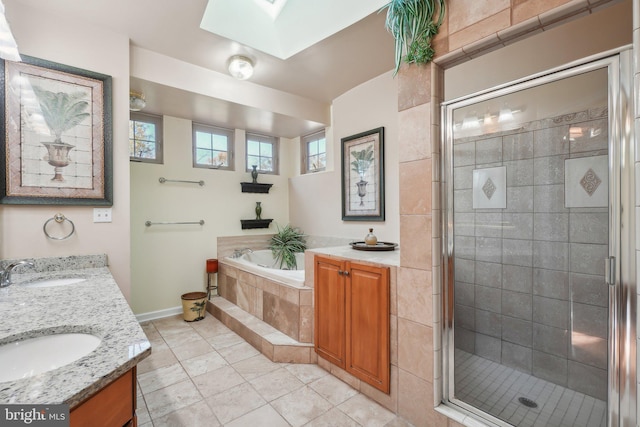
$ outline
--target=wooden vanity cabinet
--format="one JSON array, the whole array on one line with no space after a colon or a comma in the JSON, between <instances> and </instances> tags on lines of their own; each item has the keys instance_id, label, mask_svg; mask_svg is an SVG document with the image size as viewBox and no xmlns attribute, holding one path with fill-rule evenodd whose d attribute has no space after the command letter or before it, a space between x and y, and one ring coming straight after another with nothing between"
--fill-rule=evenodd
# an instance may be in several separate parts
<instances>
[{"instance_id":1,"label":"wooden vanity cabinet","mask_svg":"<svg viewBox=\"0 0 640 427\"><path fill-rule=\"evenodd\" d=\"M346 292L343 273L344 266L342 261L315 256L314 285L314 343L317 354L341 368L346 370L345 314L346 310Z\"/></svg>"},{"instance_id":2,"label":"wooden vanity cabinet","mask_svg":"<svg viewBox=\"0 0 640 427\"><path fill-rule=\"evenodd\" d=\"M315 261L314 293L315 309L314 329L315 349L318 355L340 367L354 376L384 392L389 393L390 360L389 303L389 268L369 265L348 261L316 256Z\"/></svg>"},{"instance_id":3,"label":"wooden vanity cabinet","mask_svg":"<svg viewBox=\"0 0 640 427\"><path fill-rule=\"evenodd\" d=\"M134 367L70 411L70 427L118 427L122 426L133 427L137 426L137 419L135 414L136 406L136 368Z\"/></svg>"}]
</instances>

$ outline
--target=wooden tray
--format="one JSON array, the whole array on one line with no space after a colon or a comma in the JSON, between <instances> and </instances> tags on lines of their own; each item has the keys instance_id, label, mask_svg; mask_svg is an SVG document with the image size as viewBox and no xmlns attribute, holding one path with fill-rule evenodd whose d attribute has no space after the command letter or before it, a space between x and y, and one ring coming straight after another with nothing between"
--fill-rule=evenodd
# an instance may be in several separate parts
<instances>
[{"instance_id":1,"label":"wooden tray","mask_svg":"<svg viewBox=\"0 0 640 427\"><path fill-rule=\"evenodd\" d=\"M351 242L350 244L352 248L356 250L369 251L393 251L398 245L397 243L383 242L379 242L375 245L368 245L363 241L359 241L355 242Z\"/></svg>"}]
</instances>

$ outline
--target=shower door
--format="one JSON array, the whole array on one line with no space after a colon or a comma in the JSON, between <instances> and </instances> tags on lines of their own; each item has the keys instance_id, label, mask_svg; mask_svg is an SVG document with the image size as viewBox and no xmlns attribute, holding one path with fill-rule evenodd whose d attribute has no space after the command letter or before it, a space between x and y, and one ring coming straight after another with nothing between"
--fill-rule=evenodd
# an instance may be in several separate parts
<instances>
[{"instance_id":1,"label":"shower door","mask_svg":"<svg viewBox=\"0 0 640 427\"><path fill-rule=\"evenodd\" d=\"M620 75L621 54L543 75L443 106L445 125L444 170L445 174L445 233L447 239L445 285L445 400L495 425L596 427L619 424L619 357L618 320L620 316L620 274L622 165L627 152L623 147Z\"/></svg>"}]
</instances>

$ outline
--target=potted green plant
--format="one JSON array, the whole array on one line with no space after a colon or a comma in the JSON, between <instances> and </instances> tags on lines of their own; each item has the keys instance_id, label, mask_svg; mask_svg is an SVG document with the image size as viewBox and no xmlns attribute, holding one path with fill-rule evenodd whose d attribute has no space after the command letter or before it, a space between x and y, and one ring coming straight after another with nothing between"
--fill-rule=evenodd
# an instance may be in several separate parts
<instances>
[{"instance_id":1,"label":"potted green plant","mask_svg":"<svg viewBox=\"0 0 640 427\"><path fill-rule=\"evenodd\" d=\"M304 252L306 248L306 242L304 233L298 228L287 225L281 229L278 225L278 232L270 239L269 249L271 249L273 256L280 269L288 269L292 270L297 269L296 253Z\"/></svg>"},{"instance_id":2,"label":"potted green plant","mask_svg":"<svg viewBox=\"0 0 640 427\"><path fill-rule=\"evenodd\" d=\"M404 56L404 61L408 63L427 63L432 60L435 52L431 45L432 38L436 36L443 21L446 7L445 0L392 0L380 10L388 9L385 25L395 38L395 62L396 66L394 76L398 72Z\"/></svg>"}]
</instances>

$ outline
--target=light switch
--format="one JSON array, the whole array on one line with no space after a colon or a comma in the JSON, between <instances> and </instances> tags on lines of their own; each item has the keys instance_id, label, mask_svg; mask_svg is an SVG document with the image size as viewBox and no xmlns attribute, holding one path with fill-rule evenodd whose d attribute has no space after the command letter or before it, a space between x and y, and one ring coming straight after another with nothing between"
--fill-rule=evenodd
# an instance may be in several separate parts
<instances>
[{"instance_id":1,"label":"light switch","mask_svg":"<svg viewBox=\"0 0 640 427\"><path fill-rule=\"evenodd\" d=\"M93 222L96 223L108 223L112 222L112 208L94 208L93 215Z\"/></svg>"}]
</instances>

